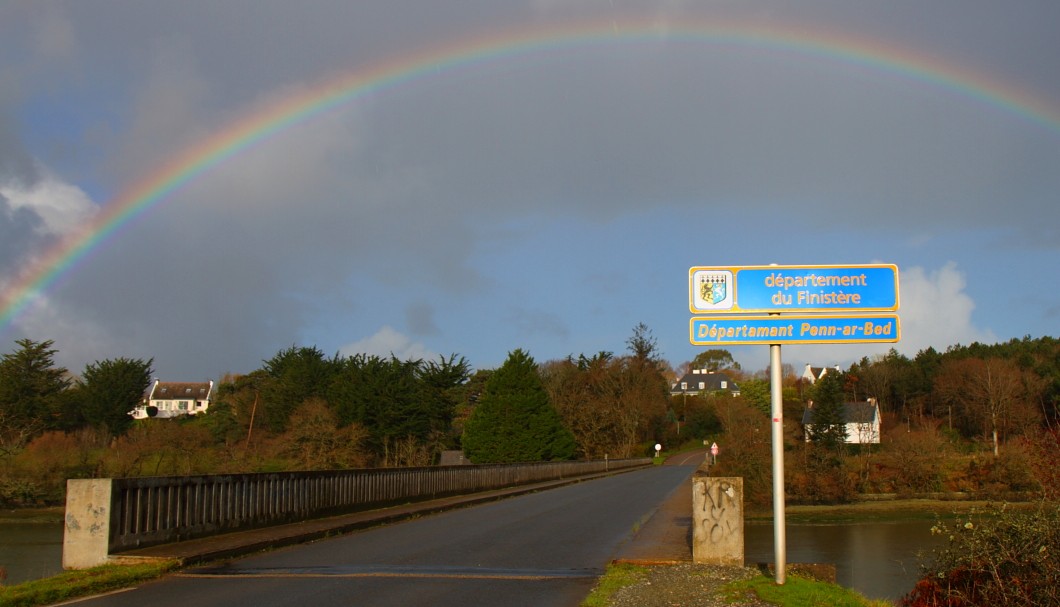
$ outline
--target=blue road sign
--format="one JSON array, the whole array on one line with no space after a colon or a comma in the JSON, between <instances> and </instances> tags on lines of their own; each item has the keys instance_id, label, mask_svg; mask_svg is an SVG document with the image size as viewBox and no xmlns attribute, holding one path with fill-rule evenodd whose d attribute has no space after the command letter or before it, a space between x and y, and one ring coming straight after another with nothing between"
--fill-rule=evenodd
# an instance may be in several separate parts
<instances>
[{"instance_id":1,"label":"blue road sign","mask_svg":"<svg viewBox=\"0 0 1060 607\"><path fill-rule=\"evenodd\" d=\"M744 345L763 344L774 345L803 344L878 343L897 342L900 338L900 324L898 316L894 314L848 315L826 315L822 314L754 316L691 317L690 326L690 341L692 345Z\"/></svg>"},{"instance_id":2,"label":"blue road sign","mask_svg":"<svg viewBox=\"0 0 1060 607\"><path fill-rule=\"evenodd\" d=\"M743 266L739 267L692 267L689 272L689 305L692 313L758 313L854 311L861 312L884 312L897 310L899 306L897 266L890 264L840 265Z\"/></svg>"}]
</instances>

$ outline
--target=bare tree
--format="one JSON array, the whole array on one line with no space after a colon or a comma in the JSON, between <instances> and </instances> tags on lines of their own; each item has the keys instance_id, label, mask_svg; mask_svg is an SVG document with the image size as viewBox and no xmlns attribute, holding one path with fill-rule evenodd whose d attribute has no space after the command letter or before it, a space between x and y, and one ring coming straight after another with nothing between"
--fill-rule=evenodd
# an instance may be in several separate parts
<instances>
[{"instance_id":1,"label":"bare tree","mask_svg":"<svg viewBox=\"0 0 1060 607\"><path fill-rule=\"evenodd\" d=\"M967 431L989 434L995 458L999 453L999 436L1002 432L1021 433L1035 418L1033 405L1029 402L1022 371L1013 361L1000 358L968 358L945 361L935 381L935 396L943 403L953 408Z\"/></svg>"}]
</instances>

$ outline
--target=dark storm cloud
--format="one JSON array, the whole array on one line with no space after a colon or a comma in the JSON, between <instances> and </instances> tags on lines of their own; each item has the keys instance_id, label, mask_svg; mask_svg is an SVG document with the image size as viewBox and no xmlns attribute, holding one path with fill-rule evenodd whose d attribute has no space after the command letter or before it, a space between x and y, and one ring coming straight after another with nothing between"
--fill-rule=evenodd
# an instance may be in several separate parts
<instances>
[{"instance_id":1,"label":"dark storm cloud","mask_svg":"<svg viewBox=\"0 0 1060 607\"><path fill-rule=\"evenodd\" d=\"M10 117L6 114L2 103L0 103L0 185L11 184L28 187L40 179L38 169L32 157L27 153Z\"/></svg>"},{"instance_id":2,"label":"dark storm cloud","mask_svg":"<svg viewBox=\"0 0 1060 607\"><path fill-rule=\"evenodd\" d=\"M45 238L39 235L39 231L43 226L43 219L28 207L13 208L7 198L0 194L0 276L13 272L22 263L29 252L36 250L42 245Z\"/></svg>"}]
</instances>

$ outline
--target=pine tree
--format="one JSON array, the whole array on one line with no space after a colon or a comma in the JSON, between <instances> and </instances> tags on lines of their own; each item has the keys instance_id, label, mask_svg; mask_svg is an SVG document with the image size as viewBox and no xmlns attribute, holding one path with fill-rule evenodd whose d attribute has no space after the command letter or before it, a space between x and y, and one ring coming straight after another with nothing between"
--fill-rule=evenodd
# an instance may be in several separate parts
<instances>
[{"instance_id":1,"label":"pine tree","mask_svg":"<svg viewBox=\"0 0 1060 607\"><path fill-rule=\"evenodd\" d=\"M839 450L844 446L847 438L847 432L843 417L844 396L842 378L842 374L838 372L828 372L815 384L813 394L812 423L810 435L811 442L832 450Z\"/></svg>"},{"instance_id":2,"label":"pine tree","mask_svg":"<svg viewBox=\"0 0 1060 607\"><path fill-rule=\"evenodd\" d=\"M575 451L575 438L563 425L561 418L551 403L536 368L534 360L526 353L519 349L510 353L503 365L494 372L486 384L475 409L465 425L462 443L465 454L473 463L507 463L571 459Z\"/></svg>"},{"instance_id":3,"label":"pine tree","mask_svg":"<svg viewBox=\"0 0 1060 607\"><path fill-rule=\"evenodd\" d=\"M70 382L65 368L56 366L53 358L57 352L53 347L53 341L36 342L29 339L20 339L15 342L20 348L15 352L0 356L0 453L18 450L42 431L53 426L58 414L63 393L68 389Z\"/></svg>"}]
</instances>

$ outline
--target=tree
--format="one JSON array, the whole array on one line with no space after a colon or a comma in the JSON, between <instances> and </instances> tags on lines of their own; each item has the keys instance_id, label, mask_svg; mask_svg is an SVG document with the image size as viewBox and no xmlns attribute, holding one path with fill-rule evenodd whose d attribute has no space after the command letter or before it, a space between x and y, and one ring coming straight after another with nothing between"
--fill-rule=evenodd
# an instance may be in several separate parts
<instances>
[{"instance_id":1,"label":"tree","mask_svg":"<svg viewBox=\"0 0 1060 607\"><path fill-rule=\"evenodd\" d=\"M302 470L319 470L356 467L363 464L366 460L362 444L368 433L356 423L339 428L334 414L322 399L309 399L293 412L289 420L290 429L281 436L280 441L284 448L285 454L292 458Z\"/></svg>"},{"instance_id":2,"label":"tree","mask_svg":"<svg viewBox=\"0 0 1060 607\"><path fill-rule=\"evenodd\" d=\"M458 399L461 395L460 386L468 379L469 365L465 359L454 354L434 361L411 360L402 361L393 356L386 358L359 354L340 361L340 370L334 377L327 393L328 402L336 414L340 425L359 424L369 433L368 447L381 459L382 465L427 465L451 438L449 434Z\"/></svg>"},{"instance_id":3,"label":"tree","mask_svg":"<svg viewBox=\"0 0 1060 607\"><path fill-rule=\"evenodd\" d=\"M739 385L740 389L740 394L746 402L760 411L767 415L771 415L772 403L772 399L771 386L769 381L757 378L753 378L742 381Z\"/></svg>"},{"instance_id":4,"label":"tree","mask_svg":"<svg viewBox=\"0 0 1060 607\"><path fill-rule=\"evenodd\" d=\"M812 424L808 428L809 436L812 443L833 451L839 451L845 444L847 437L847 430L843 417L844 393L843 388L845 374L838 372L826 373L814 386L812 406Z\"/></svg>"},{"instance_id":5,"label":"tree","mask_svg":"<svg viewBox=\"0 0 1060 607\"><path fill-rule=\"evenodd\" d=\"M940 402L953 408L962 427L969 433L984 433L990 436L995 458L999 453L999 433L1004 431L1019 433L1027 426L1036 421L1035 409L1027 397L1023 373L1013 361L1000 358L966 358L946 360L943 364L935 382L935 393Z\"/></svg>"},{"instance_id":6,"label":"tree","mask_svg":"<svg viewBox=\"0 0 1060 607\"><path fill-rule=\"evenodd\" d=\"M626 342L631 355L626 358L626 371L621 378L625 384L623 394L639 411L639 430L646 439L654 439L659 427L665 424L666 413L669 408L669 384L663 371L669 368L659 354L656 340L644 323L640 323L633 329L633 334Z\"/></svg>"},{"instance_id":7,"label":"tree","mask_svg":"<svg viewBox=\"0 0 1060 607\"><path fill-rule=\"evenodd\" d=\"M489 379L475 409L465 425L462 443L464 452L473 463L509 463L571 459L575 450L575 441L551 403L532 358L520 348L511 352L505 362Z\"/></svg>"},{"instance_id":8,"label":"tree","mask_svg":"<svg viewBox=\"0 0 1060 607\"><path fill-rule=\"evenodd\" d=\"M86 424L105 427L111 436L119 436L129 428L133 421L129 414L142 400L145 392L151 381L153 360L119 358L100 361L87 365L82 376L80 393L81 415Z\"/></svg>"},{"instance_id":9,"label":"tree","mask_svg":"<svg viewBox=\"0 0 1060 607\"><path fill-rule=\"evenodd\" d=\"M711 372L715 372L725 370L740 370L740 365L733 358L730 352L724 349L708 349L694 356L690 367L696 369L705 369Z\"/></svg>"},{"instance_id":10,"label":"tree","mask_svg":"<svg viewBox=\"0 0 1060 607\"><path fill-rule=\"evenodd\" d=\"M636 360L643 362L659 363L660 359L658 350L657 341L647 326L643 323L638 323L633 330L633 335L626 342L628 349Z\"/></svg>"},{"instance_id":11,"label":"tree","mask_svg":"<svg viewBox=\"0 0 1060 607\"><path fill-rule=\"evenodd\" d=\"M640 416L640 410L634 394L627 393L630 387L628 358L616 359L608 352L602 352L587 359L583 354L576 362L572 357L543 365L541 373L552 403L575 438L581 453L587 458L624 457L631 455L636 439Z\"/></svg>"},{"instance_id":12,"label":"tree","mask_svg":"<svg viewBox=\"0 0 1060 607\"><path fill-rule=\"evenodd\" d=\"M69 386L66 369L55 365L54 356L58 351L53 348L53 341L36 342L29 339L21 339L14 342L21 347L14 352L0 357L0 453L9 453L20 449L42 431L52 426L53 419L57 417L61 395Z\"/></svg>"},{"instance_id":13,"label":"tree","mask_svg":"<svg viewBox=\"0 0 1060 607\"><path fill-rule=\"evenodd\" d=\"M263 420L273 432L282 432L286 427L288 418L295 409L309 398L324 398L334 376L340 367L340 362L338 356L328 360L322 351L315 347L292 347L279 351L273 358L266 361L263 369L267 374L267 379L260 384L261 406L258 413L264 413Z\"/></svg>"}]
</instances>

